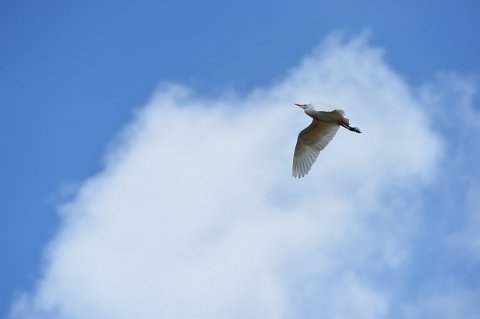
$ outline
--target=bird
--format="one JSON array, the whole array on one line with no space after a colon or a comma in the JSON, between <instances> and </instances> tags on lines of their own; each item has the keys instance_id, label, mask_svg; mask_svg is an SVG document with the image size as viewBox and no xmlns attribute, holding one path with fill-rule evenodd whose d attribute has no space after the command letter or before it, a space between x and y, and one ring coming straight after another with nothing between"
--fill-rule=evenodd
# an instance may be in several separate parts
<instances>
[{"instance_id":1,"label":"bird","mask_svg":"<svg viewBox=\"0 0 480 319\"><path fill-rule=\"evenodd\" d=\"M306 114L312 118L311 124L299 133L294 153L292 169L292 173L293 177L300 178L307 175L319 154L329 143L332 140L339 128L341 126L353 132L361 133L360 129L356 127L351 127L349 123L349 119L344 116L344 111L333 106L324 103L308 104L303 104L295 103L295 105L302 108Z\"/></svg>"}]
</instances>

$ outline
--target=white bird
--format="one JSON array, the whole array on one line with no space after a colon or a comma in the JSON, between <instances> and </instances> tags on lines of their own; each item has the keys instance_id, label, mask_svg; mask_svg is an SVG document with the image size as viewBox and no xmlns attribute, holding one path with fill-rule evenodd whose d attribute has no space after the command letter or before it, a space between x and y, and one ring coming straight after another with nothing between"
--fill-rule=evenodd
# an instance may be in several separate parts
<instances>
[{"instance_id":1,"label":"white bird","mask_svg":"<svg viewBox=\"0 0 480 319\"><path fill-rule=\"evenodd\" d=\"M304 176L308 173L319 154L328 144L332 140L340 125L351 131L361 133L360 129L349 126L349 119L344 116L344 111L325 104L294 104L304 109L305 113L313 119L311 124L299 133L293 160L292 175L299 178Z\"/></svg>"}]
</instances>

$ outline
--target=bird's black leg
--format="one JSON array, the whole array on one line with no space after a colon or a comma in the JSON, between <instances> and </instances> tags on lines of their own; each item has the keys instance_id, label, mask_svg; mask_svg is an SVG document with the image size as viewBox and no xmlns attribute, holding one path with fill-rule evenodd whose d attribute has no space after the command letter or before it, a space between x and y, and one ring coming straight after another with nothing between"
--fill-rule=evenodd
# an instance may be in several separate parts
<instances>
[{"instance_id":1,"label":"bird's black leg","mask_svg":"<svg viewBox=\"0 0 480 319\"><path fill-rule=\"evenodd\" d=\"M350 127L349 130L357 133L361 133L360 129L356 127Z\"/></svg>"},{"instance_id":2,"label":"bird's black leg","mask_svg":"<svg viewBox=\"0 0 480 319\"><path fill-rule=\"evenodd\" d=\"M341 122L338 124L349 130L357 133L361 133L360 129L356 127L352 127L349 125L345 123Z\"/></svg>"}]
</instances>

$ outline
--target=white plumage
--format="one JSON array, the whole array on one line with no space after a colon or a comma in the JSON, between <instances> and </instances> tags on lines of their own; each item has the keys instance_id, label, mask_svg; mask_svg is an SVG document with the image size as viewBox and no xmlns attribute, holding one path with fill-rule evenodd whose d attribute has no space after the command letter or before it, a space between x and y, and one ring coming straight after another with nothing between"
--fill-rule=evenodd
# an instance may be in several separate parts
<instances>
[{"instance_id":1,"label":"white plumage","mask_svg":"<svg viewBox=\"0 0 480 319\"><path fill-rule=\"evenodd\" d=\"M299 178L305 176L309 171L319 154L328 144L332 140L340 125L353 132L362 133L358 128L350 126L348 118L344 117L344 111L325 104L294 104L304 109L305 113L313 119L311 124L299 133L293 160L292 175Z\"/></svg>"}]
</instances>

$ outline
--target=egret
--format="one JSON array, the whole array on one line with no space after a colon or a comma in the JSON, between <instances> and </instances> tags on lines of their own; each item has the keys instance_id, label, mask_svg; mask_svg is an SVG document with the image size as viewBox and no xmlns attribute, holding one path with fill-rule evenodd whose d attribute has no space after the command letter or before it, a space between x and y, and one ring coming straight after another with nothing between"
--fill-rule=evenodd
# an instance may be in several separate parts
<instances>
[{"instance_id":1,"label":"egret","mask_svg":"<svg viewBox=\"0 0 480 319\"><path fill-rule=\"evenodd\" d=\"M292 175L299 178L304 176L308 173L319 154L328 144L332 140L340 126L357 133L361 133L360 129L349 125L349 119L344 116L344 111L325 104L294 104L304 109L305 113L313 119L311 124L299 133L294 153Z\"/></svg>"}]
</instances>

